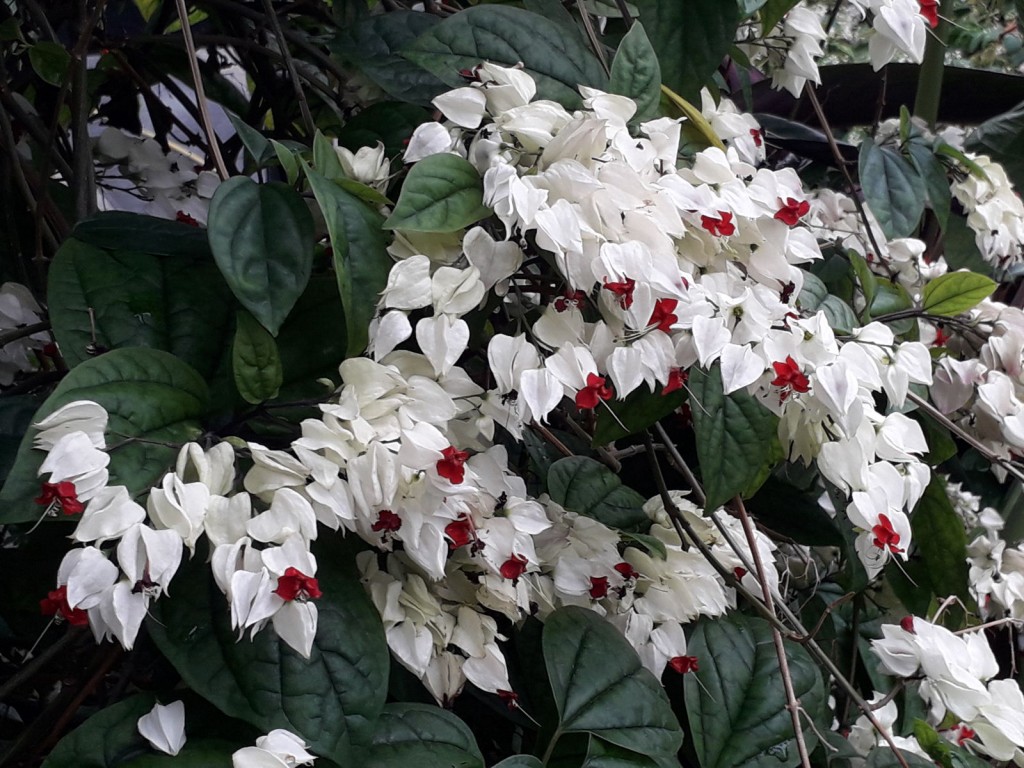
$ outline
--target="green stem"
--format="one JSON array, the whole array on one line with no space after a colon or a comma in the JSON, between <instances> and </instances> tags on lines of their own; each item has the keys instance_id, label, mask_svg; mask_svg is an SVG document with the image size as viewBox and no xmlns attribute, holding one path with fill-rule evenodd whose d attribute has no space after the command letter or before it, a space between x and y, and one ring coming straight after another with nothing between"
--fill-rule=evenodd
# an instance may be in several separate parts
<instances>
[{"instance_id":1,"label":"green stem","mask_svg":"<svg viewBox=\"0 0 1024 768\"><path fill-rule=\"evenodd\" d=\"M552 736L546 748L541 761L544 766L547 766L549 761L553 754L557 742L562 734L561 730L559 727Z\"/></svg>"},{"instance_id":2,"label":"green stem","mask_svg":"<svg viewBox=\"0 0 1024 768\"><path fill-rule=\"evenodd\" d=\"M944 72L944 62L948 32L951 25L946 19L953 11L954 0L941 0L939 11L940 19L938 27L928 37L923 61L919 71L919 76L914 106L914 115L924 120L930 128L934 129L937 120Z\"/></svg>"}]
</instances>

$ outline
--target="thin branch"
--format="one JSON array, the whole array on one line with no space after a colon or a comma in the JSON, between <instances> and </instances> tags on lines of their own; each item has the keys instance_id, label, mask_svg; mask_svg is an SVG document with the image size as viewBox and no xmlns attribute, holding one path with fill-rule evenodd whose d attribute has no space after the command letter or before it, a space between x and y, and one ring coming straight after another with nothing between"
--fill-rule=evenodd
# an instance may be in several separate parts
<instances>
[{"instance_id":1,"label":"thin branch","mask_svg":"<svg viewBox=\"0 0 1024 768\"><path fill-rule=\"evenodd\" d=\"M44 321L33 324L24 326L0 333L0 348L13 341L33 335L37 333L50 330L52 324L48 321Z\"/></svg>"},{"instance_id":2,"label":"thin branch","mask_svg":"<svg viewBox=\"0 0 1024 768\"><path fill-rule=\"evenodd\" d=\"M804 768L810 768L810 760L800 721L800 704L796 696L782 636L779 627L772 625L772 634L787 703L787 708L790 712L800 763ZM755 566L757 579L761 586L765 605L774 615L775 609L772 591L766 576L754 528L740 496L736 496L734 500L735 507L738 512Z\"/></svg>"},{"instance_id":3,"label":"thin branch","mask_svg":"<svg viewBox=\"0 0 1024 768\"><path fill-rule=\"evenodd\" d=\"M222 181L228 179L230 175L222 157L219 144L219 140L214 130L209 113L201 74L187 11L184 0L175 0L177 11L188 56L190 69L192 74L197 106L200 112L204 131L207 136L208 145L218 173Z\"/></svg>"},{"instance_id":4,"label":"thin branch","mask_svg":"<svg viewBox=\"0 0 1024 768\"><path fill-rule=\"evenodd\" d=\"M316 129L297 70L277 15L273 8L272 0L263 0L263 5L268 19L276 37L299 105L301 115L308 134L311 138L315 134Z\"/></svg>"},{"instance_id":5,"label":"thin branch","mask_svg":"<svg viewBox=\"0 0 1024 768\"><path fill-rule=\"evenodd\" d=\"M654 426L659 437L668 452L673 464L691 487L694 497L702 507L706 502L706 496L700 483L679 452L660 422L656 422Z\"/></svg>"},{"instance_id":6,"label":"thin branch","mask_svg":"<svg viewBox=\"0 0 1024 768\"><path fill-rule=\"evenodd\" d=\"M586 33L591 46L595 53L606 75L610 75L610 68L605 55L604 49L595 29L591 18L582 0L576 0L577 8L581 16Z\"/></svg>"},{"instance_id":7,"label":"thin branch","mask_svg":"<svg viewBox=\"0 0 1024 768\"><path fill-rule=\"evenodd\" d=\"M549 430L541 424L534 422L528 426L534 431L541 435L544 439L566 457L571 457L576 455Z\"/></svg>"}]
</instances>

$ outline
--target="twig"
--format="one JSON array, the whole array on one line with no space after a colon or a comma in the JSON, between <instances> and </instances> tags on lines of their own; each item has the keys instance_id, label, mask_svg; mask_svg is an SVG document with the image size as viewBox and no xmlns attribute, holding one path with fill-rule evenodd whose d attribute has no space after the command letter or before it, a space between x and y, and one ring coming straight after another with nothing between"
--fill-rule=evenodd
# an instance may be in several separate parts
<instances>
[{"instance_id":1,"label":"twig","mask_svg":"<svg viewBox=\"0 0 1024 768\"><path fill-rule=\"evenodd\" d=\"M73 144L73 153L72 157L75 173L69 183L73 190L76 220L81 220L96 212L96 200L95 177L92 152L88 129L90 105L88 90L88 71L86 59L90 39L105 5L105 0L97 0L92 13L87 14L89 0L79 0L81 25L79 38L72 52L69 71L61 89L62 97L70 84ZM64 100L59 97L51 136L55 136L55 130L59 122L60 103Z\"/></svg>"},{"instance_id":2,"label":"twig","mask_svg":"<svg viewBox=\"0 0 1024 768\"><path fill-rule=\"evenodd\" d=\"M306 128L307 134L311 137L315 134L316 129L302 85L279 20L272 4L272 0L263 0L263 5L268 19L276 37L298 102L301 115Z\"/></svg>"},{"instance_id":3,"label":"twig","mask_svg":"<svg viewBox=\"0 0 1024 768\"><path fill-rule=\"evenodd\" d=\"M4 701L25 682L47 665L54 657L59 655L75 640L83 636L82 630L74 627L69 627L65 634L44 650L37 656L28 661L0 686L0 701Z\"/></svg>"},{"instance_id":4,"label":"twig","mask_svg":"<svg viewBox=\"0 0 1024 768\"><path fill-rule=\"evenodd\" d=\"M668 452L673 464L691 487L694 497L702 507L706 502L706 496L700 483L679 452L660 422L656 422L654 426L659 437Z\"/></svg>"},{"instance_id":5,"label":"twig","mask_svg":"<svg viewBox=\"0 0 1024 768\"><path fill-rule=\"evenodd\" d=\"M620 472L622 468L621 463L615 455L602 446L597 446L595 449L604 464L605 464L616 474ZM563 418L566 425L574 434L589 443L593 440L593 436L589 433L573 419L567 414L563 414Z\"/></svg>"},{"instance_id":6,"label":"twig","mask_svg":"<svg viewBox=\"0 0 1024 768\"><path fill-rule=\"evenodd\" d=\"M529 425L531 429L538 433L548 442L566 457L571 457L576 455L553 434L546 427L536 422L534 422Z\"/></svg>"},{"instance_id":7,"label":"twig","mask_svg":"<svg viewBox=\"0 0 1024 768\"><path fill-rule=\"evenodd\" d=\"M175 0L177 11L188 56L196 98L196 103L201 115L204 132L206 133L208 145L218 173L222 181L227 180L230 175L224 162L220 149L219 140L214 130L209 113L201 74L187 11L184 0Z\"/></svg>"},{"instance_id":8,"label":"twig","mask_svg":"<svg viewBox=\"0 0 1024 768\"><path fill-rule=\"evenodd\" d=\"M963 440L980 453L990 462L999 464L1017 479L1024 482L1024 472L1010 461L996 454L950 419L929 402L912 391L908 391L907 397L926 413L955 435Z\"/></svg>"},{"instance_id":9,"label":"twig","mask_svg":"<svg viewBox=\"0 0 1024 768\"><path fill-rule=\"evenodd\" d=\"M576 0L577 8L581 16L588 39L606 75L610 75L610 68L606 58L603 46L595 30L589 14L582 0Z\"/></svg>"},{"instance_id":10,"label":"twig","mask_svg":"<svg viewBox=\"0 0 1024 768\"><path fill-rule=\"evenodd\" d=\"M42 321L34 324L27 325L4 332L0 334L0 347L16 340L30 336L40 332L49 331L52 324L48 321Z\"/></svg>"}]
</instances>

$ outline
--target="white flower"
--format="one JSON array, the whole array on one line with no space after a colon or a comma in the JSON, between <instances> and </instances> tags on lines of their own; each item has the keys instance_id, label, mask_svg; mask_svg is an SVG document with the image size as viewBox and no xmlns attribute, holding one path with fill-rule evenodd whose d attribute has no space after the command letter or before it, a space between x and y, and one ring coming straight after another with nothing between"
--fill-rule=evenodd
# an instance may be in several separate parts
<instances>
[{"instance_id":1,"label":"white flower","mask_svg":"<svg viewBox=\"0 0 1024 768\"><path fill-rule=\"evenodd\" d=\"M39 430L32 443L35 448L50 451L61 438L70 433L81 432L86 434L95 448L102 449L106 447L104 434L108 424L108 414L103 407L93 401L82 400L69 403L58 409L34 425Z\"/></svg>"},{"instance_id":2,"label":"white flower","mask_svg":"<svg viewBox=\"0 0 1024 768\"><path fill-rule=\"evenodd\" d=\"M105 452L95 447L93 441L87 433L82 431L74 431L61 436L54 445L40 467L39 474L50 473L49 483L55 484L67 481L74 484L78 501L86 501L97 495L106 485L109 476L107 468L111 457Z\"/></svg>"},{"instance_id":3,"label":"white flower","mask_svg":"<svg viewBox=\"0 0 1024 768\"><path fill-rule=\"evenodd\" d=\"M306 745L304 741L289 731L282 729L276 729L256 740L256 746L243 748L232 754L232 768L295 768L300 765L310 765L316 760L315 756L306 751Z\"/></svg>"},{"instance_id":4,"label":"white flower","mask_svg":"<svg viewBox=\"0 0 1024 768\"><path fill-rule=\"evenodd\" d=\"M156 704L151 711L139 719L137 725L139 732L150 744L153 748L175 757L186 743L184 713L184 704L180 700L167 705Z\"/></svg>"},{"instance_id":5,"label":"white flower","mask_svg":"<svg viewBox=\"0 0 1024 768\"><path fill-rule=\"evenodd\" d=\"M146 513L142 506L132 500L126 486L108 486L99 490L88 503L73 534L75 540L81 542L90 542L95 541L99 544L123 535L128 529L145 519Z\"/></svg>"}]
</instances>

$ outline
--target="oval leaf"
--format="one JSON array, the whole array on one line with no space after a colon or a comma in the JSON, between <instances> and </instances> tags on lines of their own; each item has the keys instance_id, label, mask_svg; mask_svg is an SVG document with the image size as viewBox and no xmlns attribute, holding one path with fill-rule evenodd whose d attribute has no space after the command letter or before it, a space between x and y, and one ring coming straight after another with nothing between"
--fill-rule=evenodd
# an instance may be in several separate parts
<instances>
[{"instance_id":1,"label":"oval leaf","mask_svg":"<svg viewBox=\"0 0 1024 768\"><path fill-rule=\"evenodd\" d=\"M609 401L606 407L598 410L592 445L604 445L615 440L640 432L677 410L686 402L686 389L679 389L665 395L642 387L635 390L622 400Z\"/></svg>"},{"instance_id":2,"label":"oval leaf","mask_svg":"<svg viewBox=\"0 0 1024 768\"><path fill-rule=\"evenodd\" d=\"M601 463L588 457L576 456L562 458L551 465L547 475L548 491L553 501L574 512L586 515L616 529L635 530L650 523L642 508L645 499L637 492L623 485L620 479Z\"/></svg>"},{"instance_id":3,"label":"oval leaf","mask_svg":"<svg viewBox=\"0 0 1024 768\"><path fill-rule=\"evenodd\" d=\"M429 156L414 164L403 184L397 204L392 214L383 224L384 228L420 232L440 233L457 231L491 214L482 202L483 182L478 172L468 161L456 155L442 153Z\"/></svg>"},{"instance_id":4,"label":"oval leaf","mask_svg":"<svg viewBox=\"0 0 1024 768\"><path fill-rule=\"evenodd\" d=\"M178 452L177 445L199 437L202 430L200 419L206 411L208 394L206 382L194 369L167 352L143 348L112 351L76 366L61 382L36 414L34 421L38 421L65 404L77 400L92 400L103 406L109 414L106 441L110 455L109 484L125 484L134 496L148 491L174 462ZM0 523L24 522L38 517L41 509L32 502L39 492L40 480L36 475L46 453L32 448L34 432L30 431L22 440L17 459L0 494Z\"/></svg>"},{"instance_id":5,"label":"oval leaf","mask_svg":"<svg viewBox=\"0 0 1024 768\"><path fill-rule=\"evenodd\" d=\"M208 250L203 234L186 225L167 221L150 233L143 234L150 217L137 216L140 221L124 221L129 213L109 222L95 221L90 228L80 227L92 241L109 244L100 248L74 237L67 240L56 253L48 275L48 303L54 336L68 365L74 367L92 358L96 350L142 347L167 350L197 369L207 379L214 377L230 328L233 299ZM135 238L131 247L120 241L124 237ZM151 252L148 242L160 243ZM124 223L123 231L115 226Z\"/></svg>"},{"instance_id":6,"label":"oval leaf","mask_svg":"<svg viewBox=\"0 0 1024 768\"><path fill-rule=\"evenodd\" d=\"M932 594L943 597L956 594L967 604L971 603L967 545L967 539L963 522L955 510L947 494L945 483L937 473L933 473L932 479L911 514L911 523L914 544L923 561Z\"/></svg>"},{"instance_id":7,"label":"oval leaf","mask_svg":"<svg viewBox=\"0 0 1024 768\"><path fill-rule=\"evenodd\" d=\"M263 326L259 324L249 312L243 310L237 313L236 329L232 351L232 367L235 384L240 395L248 402L257 404L276 397L283 380L282 366L275 340Z\"/></svg>"},{"instance_id":8,"label":"oval leaf","mask_svg":"<svg viewBox=\"0 0 1024 768\"><path fill-rule=\"evenodd\" d=\"M217 264L235 296L265 328L275 335L308 282L312 267L314 232L313 219L302 199L293 189L282 183L258 184L247 177L234 177L219 186L210 205L208 232L209 243Z\"/></svg>"},{"instance_id":9,"label":"oval leaf","mask_svg":"<svg viewBox=\"0 0 1024 768\"><path fill-rule=\"evenodd\" d=\"M682 733L661 683L643 666L629 642L604 619L588 609L572 606L559 609L549 616L543 629L543 653L560 720L558 728L561 733L588 732L620 747L647 755L672 755L682 743Z\"/></svg>"},{"instance_id":10,"label":"oval leaf","mask_svg":"<svg viewBox=\"0 0 1024 768\"><path fill-rule=\"evenodd\" d=\"M607 79L598 61L575 36L564 34L562 28L540 15L509 6L479 5L450 16L429 30L403 51L403 55L433 73L450 87L465 85L459 70L472 69L485 60L511 67L520 63L537 82L537 98L557 101L571 109L582 105L577 89L580 84L607 90Z\"/></svg>"},{"instance_id":11,"label":"oval leaf","mask_svg":"<svg viewBox=\"0 0 1024 768\"><path fill-rule=\"evenodd\" d=\"M228 715L243 719L262 729L286 728L301 736L317 752L343 764L348 760L351 730L363 729L382 712L387 690L388 654L380 619L354 573L347 571L343 564L352 562L350 553L326 553L319 543L313 547L319 563L317 577L323 596L317 601L319 616L317 633L309 660L304 659L277 637L270 626L252 638L239 639L231 626L227 602L212 580L204 558L196 557L184 565L175 579L173 595L154 603L148 628L156 643L190 687Z\"/></svg>"},{"instance_id":12,"label":"oval leaf","mask_svg":"<svg viewBox=\"0 0 1024 768\"><path fill-rule=\"evenodd\" d=\"M392 262L387 251L387 239L382 229L383 217L368 205L323 176L307 168L307 178L326 221L331 241L338 288L345 311L349 355L358 355L365 349L368 341L368 327L376 312L377 298L385 287Z\"/></svg>"},{"instance_id":13,"label":"oval leaf","mask_svg":"<svg viewBox=\"0 0 1024 768\"><path fill-rule=\"evenodd\" d=\"M139 694L102 709L58 742L43 764L41 768L113 768L122 764L131 757L143 754L148 748L148 744L138 731L137 720L153 708L155 698L150 694Z\"/></svg>"},{"instance_id":14,"label":"oval leaf","mask_svg":"<svg viewBox=\"0 0 1024 768\"><path fill-rule=\"evenodd\" d=\"M924 209L927 192L924 181L909 161L896 151L887 147L879 147L868 137L861 145L859 160L859 177L864 195L886 238L891 239L911 236L917 227Z\"/></svg>"},{"instance_id":15,"label":"oval leaf","mask_svg":"<svg viewBox=\"0 0 1024 768\"><path fill-rule=\"evenodd\" d=\"M688 653L697 657L699 668L685 678L685 702L693 737L693 746L702 768L791 768L799 764L791 717L786 707L786 699L770 626L761 619L734 613L714 620L702 620L696 625L688 643ZM820 722L825 712L825 693L818 667L801 646L787 643L787 656L796 697L813 720ZM803 733L810 749L814 748L815 734L809 726Z\"/></svg>"},{"instance_id":16,"label":"oval leaf","mask_svg":"<svg viewBox=\"0 0 1024 768\"><path fill-rule=\"evenodd\" d=\"M708 373L694 366L690 370L689 385L697 452L706 497L705 509L714 510L739 493L750 494L756 491L756 480L766 478L765 471L777 456L777 417L743 389L724 396L720 372L716 364Z\"/></svg>"},{"instance_id":17,"label":"oval leaf","mask_svg":"<svg viewBox=\"0 0 1024 768\"><path fill-rule=\"evenodd\" d=\"M657 56L641 23L635 21L623 38L617 50L611 68L609 88L611 92L632 98L637 104L637 113L632 120L641 121L657 117L661 94L661 71Z\"/></svg>"},{"instance_id":18,"label":"oval leaf","mask_svg":"<svg viewBox=\"0 0 1024 768\"><path fill-rule=\"evenodd\" d=\"M407 703L388 704L375 724L370 745L361 749L359 764L365 768L463 768L483 768L484 762L473 735L466 724L451 712L430 705Z\"/></svg>"},{"instance_id":19,"label":"oval leaf","mask_svg":"<svg viewBox=\"0 0 1024 768\"><path fill-rule=\"evenodd\" d=\"M543 765L537 757L530 755L516 755L507 758L496 764L491 768L543 768Z\"/></svg>"},{"instance_id":20,"label":"oval leaf","mask_svg":"<svg viewBox=\"0 0 1024 768\"><path fill-rule=\"evenodd\" d=\"M930 281L924 286L922 308L927 313L946 316L955 316L968 311L990 295L997 288L997 284L989 278L973 272L959 271L943 275Z\"/></svg>"}]
</instances>

